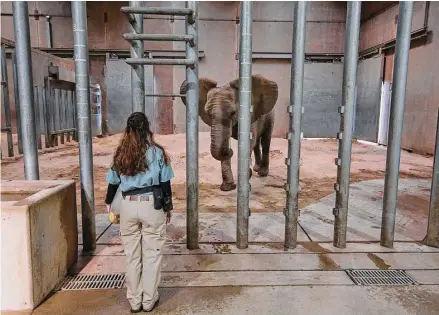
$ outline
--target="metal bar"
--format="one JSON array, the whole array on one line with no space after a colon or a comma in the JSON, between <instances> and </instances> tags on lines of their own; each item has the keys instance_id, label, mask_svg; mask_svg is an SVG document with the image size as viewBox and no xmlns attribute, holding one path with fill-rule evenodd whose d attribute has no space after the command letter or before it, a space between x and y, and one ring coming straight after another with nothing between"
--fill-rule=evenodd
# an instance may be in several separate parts
<instances>
[{"instance_id":1,"label":"metal bar","mask_svg":"<svg viewBox=\"0 0 439 315\"><path fill-rule=\"evenodd\" d=\"M198 46L192 46L186 42L186 58L193 61L194 67L186 67L186 77L187 85L186 98L187 102L186 111L186 173L187 219L187 249L198 249L199 225L199 204L198 200L199 196L199 170L198 159L199 145L198 141L199 125L199 97L198 58ZM198 24L197 20L198 10L198 1L188 1L186 4L188 10L193 13L194 24L190 22L188 17L185 24L186 34L193 36L197 44L198 40Z\"/></svg>"},{"instance_id":2,"label":"metal bar","mask_svg":"<svg viewBox=\"0 0 439 315\"><path fill-rule=\"evenodd\" d=\"M46 34L47 46L48 48L52 48L52 31L51 20L51 16L46 16L46 29L45 27Z\"/></svg>"},{"instance_id":3,"label":"metal bar","mask_svg":"<svg viewBox=\"0 0 439 315\"><path fill-rule=\"evenodd\" d=\"M252 85L252 1L242 1L240 4L240 34L239 57L239 107L238 140L238 180L237 203L237 247L243 249L248 247L248 226L250 211L249 207L250 185L249 181L250 173L250 161L251 153L250 149L251 143L251 127Z\"/></svg>"},{"instance_id":4,"label":"metal bar","mask_svg":"<svg viewBox=\"0 0 439 315\"><path fill-rule=\"evenodd\" d=\"M37 144L35 134L35 118L33 108L34 103L32 89L33 84L31 60L30 32L29 27L28 10L28 6L27 2L16 1L12 3L13 7L13 19L16 49L17 67L18 89L19 100L21 116L21 120L24 160L24 174L26 180L39 180L39 175L38 155Z\"/></svg>"},{"instance_id":5,"label":"metal bar","mask_svg":"<svg viewBox=\"0 0 439 315\"><path fill-rule=\"evenodd\" d=\"M427 230L426 245L434 247L439 247L439 113L438 111L437 128L436 132L435 153L434 158L432 179L429 212L428 226Z\"/></svg>"},{"instance_id":6,"label":"metal bar","mask_svg":"<svg viewBox=\"0 0 439 315\"><path fill-rule=\"evenodd\" d=\"M303 103L303 86L305 53L306 23L307 1L300 1L295 3L294 12L293 35L291 72L290 93L290 107L289 114L290 116L288 144L288 176L287 187L286 210L285 214L286 218L285 225L285 248L295 248L297 244L297 230L299 211L298 203L299 193L299 176L300 160L302 111Z\"/></svg>"},{"instance_id":7,"label":"metal bar","mask_svg":"<svg viewBox=\"0 0 439 315\"><path fill-rule=\"evenodd\" d=\"M68 129L70 128L69 121L69 116L70 118L69 112L70 108L70 104L68 100L68 92L67 90L63 90L64 99L65 103L65 109L64 118L65 116L64 123L64 129ZM69 142L70 142L70 132L67 132L66 135L66 141Z\"/></svg>"},{"instance_id":8,"label":"metal bar","mask_svg":"<svg viewBox=\"0 0 439 315\"><path fill-rule=\"evenodd\" d=\"M47 91L45 87L43 87L42 90L42 117L43 126L42 127L42 131L44 132L45 144L45 148L46 148L50 147L49 134L49 125L48 116Z\"/></svg>"},{"instance_id":9,"label":"metal bar","mask_svg":"<svg viewBox=\"0 0 439 315\"><path fill-rule=\"evenodd\" d=\"M134 5L133 6L133 1L130 1L130 7L121 7L121 12L128 14L149 14L162 15L185 16L192 15L193 11L192 9L186 8L176 8L154 7L138 7Z\"/></svg>"},{"instance_id":10,"label":"metal bar","mask_svg":"<svg viewBox=\"0 0 439 315\"><path fill-rule=\"evenodd\" d=\"M59 128L57 128L58 120L57 111L59 107L59 100L58 102L59 97L59 93L57 89L51 89L52 98L52 102L51 121L51 127L52 125L51 131L55 131ZM52 139L51 139L53 146L58 146L58 136L52 136Z\"/></svg>"},{"instance_id":11,"label":"metal bar","mask_svg":"<svg viewBox=\"0 0 439 315\"><path fill-rule=\"evenodd\" d=\"M40 106L39 108L40 101L39 88L36 86L34 88L34 106L35 122L36 138L38 149L42 149L41 137L40 118Z\"/></svg>"},{"instance_id":12,"label":"metal bar","mask_svg":"<svg viewBox=\"0 0 439 315\"><path fill-rule=\"evenodd\" d=\"M186 95L182 94L145 94L145 97L169 97L173 98L178 97L183 97Z\"/></svg>"},{"instance_id":13,"label":"metal bar","mask_svg":"<svg viewBox=\"0 0 439 315\"><path fill-rule=\"evenodd\" d=\"M79 150L80 170L81 192L82 227L83 233L83 247L85 251L93 250L96 246L95 206L94 197L93 174L93 162L92 143L91 120L90 94L88 68L89 70L88 54L87 31L86 1L74 1L71 3L72 7L73 37L74 39L75 65L76 98L77 116L77 130L79 141Z\"/></svg>"},{"instance_id":14,"label":"metal bar","mask_svg":"<svg viewBox=\"0 0 439 315\"><path fill-rule=\"evenodd\" d=\"M131 71L131 87L132 109L133 112L141 112L145 113L144 86L144 69L143 64L139 63L129 63L132 66ZM140 59L143 57L144 49L144 45L142 40L132 40L131 42L130 53L131 59ZM143 33L143 21L142 14L134 14L132 19L130 19L130 28L133 35L137 35ZM131 8L136 9L140 9L141 1L130 1Z\"/></svg>"},{"instance_id":15,"label":"metal bar","mask_svg":"<svg viewBox=\"0 0 439 315\"><path fill-rule=\"evenodd\" d=\"M16 56L15 49L12 54L13 77L14 89L15 108L16 116L16 126L17 130L18 146L18 150L19 154L23 154L22 130L21 125L21 118L20 103L18 93L18 82L17 69Z\"/></svg>"},{"instance_id":16,"label":"metal bar","mask_svg":"<svg viewBox=\"0 0 439 315\"><path fill-rule=\"evenodd\" d=\"M190 66L194 66L194 65L196 61L191 59L160 59L140 58L127 58L125 63L132 65L179 65Z\"/></svg>"},{"instance_id":17,"label":"metal bar","mask_svg":"<svg viewBox=\"0 0 439 315\"><path fill-rule=\"evenodd\" d=\"M59 130L61 130L65 129L65 105L66 107L64 91L65 90L61 89L59 91L60 95L59 110ZM64 133L60 133L61 139L61 144L64 144L65 142L65 135Z\"/></svg>"},{"instance_id":18,"label":"metal bar","mask_svg":"<svg viewBox=\"0 0 439 315\"><path fill-rule=\"evenodd\" d=\"M410 35L413 12L413 1L401 1L399 4L399 10L397 30L397 37L394 63L393 86L392 90L387 153L384 193L381 233L381 246L392 248L393 246L396 215L396 207L398 187L401 147L405 102L410 42Z\"/></svg>"},{"instance_id":19,"label":"metal bar","mask_svg":"<svg viewBox=\"0 0 439 315\"><path fill-rule=\"evenodd\" d=\"M54 89L54 100L53 121L54 127L53 131L57 131L62 129L61 125L60 124L60 106L61 101L60 94L60 90L58 89ZM54 139L56 147L57 145L58 147L58 142L59 140L57 134L56 135ZM61 143L63 143L63 142L61 139Z\"/></svg>"},{"instance_id":20,"label":"metal bar","mask_svg":"<svg viewBox=\"0 0 439 315\"><path fill-rule=\"evenodd\" d=\"M5 49L4 45L1 45L1 77L2 87L3 99L3 103L5 114L5 126L7 130L7 140L8 156L10 157L14 156L13 140L12 136L11 121L11 113L10 106L9 91L8 82L7 69Z\"/></svg>"},{"instance_id":21,"label":"metal bar","mask_svg":"<svg viewBox=\"0 0 439 315\"><path fill-rule=\"evenodd\" d=\"M343 68L342 103L340 114L341 118L340 125L337 166L337 174L336 195L335 207L333 213L335 217L334 224L334 239L333 243L335 247L342 248L346 248L346 237L349 195L350 173L352 144L355 102L355 95L358 52L361 11L361 1L354 1L347 4L346 30L345 41L345 58Z\"/></svg>"},{"instance_id":22,"label":"metal bar","mask_svg":"<svg viewBox=\"0 0 439 315\"><path fill-rule=\"evenodd\" d=\"M67 110L68 108L67 116L68 114L67 127L69 129L74 129L73 122L72 124L73 118L73 114L72 95L72 91L68 90L67 93ZM70 134L70 131L67 135L69 143L71 135L73 139L73 130Z\"/></svg>"},{"instance_id":23,"label":"metal bar","mask_svg":"<svg viewBox=\"0 0 439 315\"><path fill-rule=\"evenodd\" d=\"M123 35L124 39L128 40L129 41L137 40L148 41L183 41L188 42L193 46L195 45L194 36L190 35L182 35L160 34L139 34L127 33Z\"/></svg>"},{"instance_id":24,"label":"metal bar","mask_svg":"<svg viewBox=\"0 0 439 315\"><path fill-rule=\"evenodd\" d=\"M51 132L52 135L56 135L64 133L68 133L76 131L75 130L75 128L67 128L63 129Z\"/></svg>"}]
</instances>

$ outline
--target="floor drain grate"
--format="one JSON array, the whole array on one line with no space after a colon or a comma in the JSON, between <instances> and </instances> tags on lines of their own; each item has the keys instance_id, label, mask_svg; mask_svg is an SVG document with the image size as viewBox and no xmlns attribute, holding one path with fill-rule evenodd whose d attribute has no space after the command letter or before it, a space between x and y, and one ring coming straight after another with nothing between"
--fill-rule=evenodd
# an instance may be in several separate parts
<instances>
[{"instance_id":1,"label":"floor drain grate","mask_svg":"<svg viewBox=\"0 0 439 315\"><path fill-rule=\"evenodd\" d=\"M407 275L405 271L401 270L346 270L348 275L356 285L416 285L417 283Z\"/></svg>"},{"instance_id":2,"label":"floor drain grate","mask_svg":"<svg viewBox=\"0 0 439 315\"><path fill-rule=\"evenodd\" d=\"M119 289L123 287L125 280L125 273L115 273L113 274L80 274L67 276L60 284L57 289L58 291L75 290L91 290L114 289Z\"/></svg>"}]
</instances>

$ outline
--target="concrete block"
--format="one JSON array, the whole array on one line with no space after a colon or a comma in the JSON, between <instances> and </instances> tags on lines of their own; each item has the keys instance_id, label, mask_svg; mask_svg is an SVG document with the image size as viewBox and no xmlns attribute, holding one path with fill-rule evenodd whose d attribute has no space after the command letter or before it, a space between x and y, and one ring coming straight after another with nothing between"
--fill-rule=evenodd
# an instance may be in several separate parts
<instances>
[{"instance_id":1,"label":"concrete block","mask_svg":"<svg viewBox=\"0 0 439 315\"><path fill-rule=\"evenodd\" d=\"M66 275L68 270L78 258L78 234L76 210L76 198L75 181L1 181L1 188L1 239L4 240L1 245L1 271L2 275L1 284L1 311L28 311L34 309L51 291L62 278Z\"/></svg>"}]
</instances>

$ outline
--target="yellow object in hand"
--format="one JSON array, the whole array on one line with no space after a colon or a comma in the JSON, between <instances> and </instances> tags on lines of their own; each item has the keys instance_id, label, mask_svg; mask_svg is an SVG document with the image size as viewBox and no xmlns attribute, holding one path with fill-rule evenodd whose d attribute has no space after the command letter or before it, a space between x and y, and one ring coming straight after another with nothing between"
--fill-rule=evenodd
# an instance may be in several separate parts
<instances>
[{"instance_id":1,"label":"yellow object in hand","mask_svg":"<svg viewBox=\"0 0 439 315\"><path fill-rule=\"evenodd\" d=\"M119 224L120 222L120 215L117 215L112 212L110 212L109 215L109 221L114 224Z\"/></svg>"}]
</instances>

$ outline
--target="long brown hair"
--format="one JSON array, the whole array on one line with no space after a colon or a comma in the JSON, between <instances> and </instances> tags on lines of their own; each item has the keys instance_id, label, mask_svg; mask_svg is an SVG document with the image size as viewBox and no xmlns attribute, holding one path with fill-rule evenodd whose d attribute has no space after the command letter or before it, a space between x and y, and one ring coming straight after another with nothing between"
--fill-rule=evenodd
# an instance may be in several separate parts
<instances>
[{"instance_id":1,"label":"long brown hair","mask_svg":"<svg viewBox=\"0 0 439 315\"><path fill-rule=\"evenodd\" d=\"M112 169L120 175L133 176L148 170L148 165L146 157L146 151L150 146L154 146L162 150L164 157L164 163L169 164L170 160L168 155L163 147L154 141L154 136L150 129L150 124L145 114L140 112L134 112L129 116L124 134L114 156L113 160Z\"/></svg>"}]
</instances>

